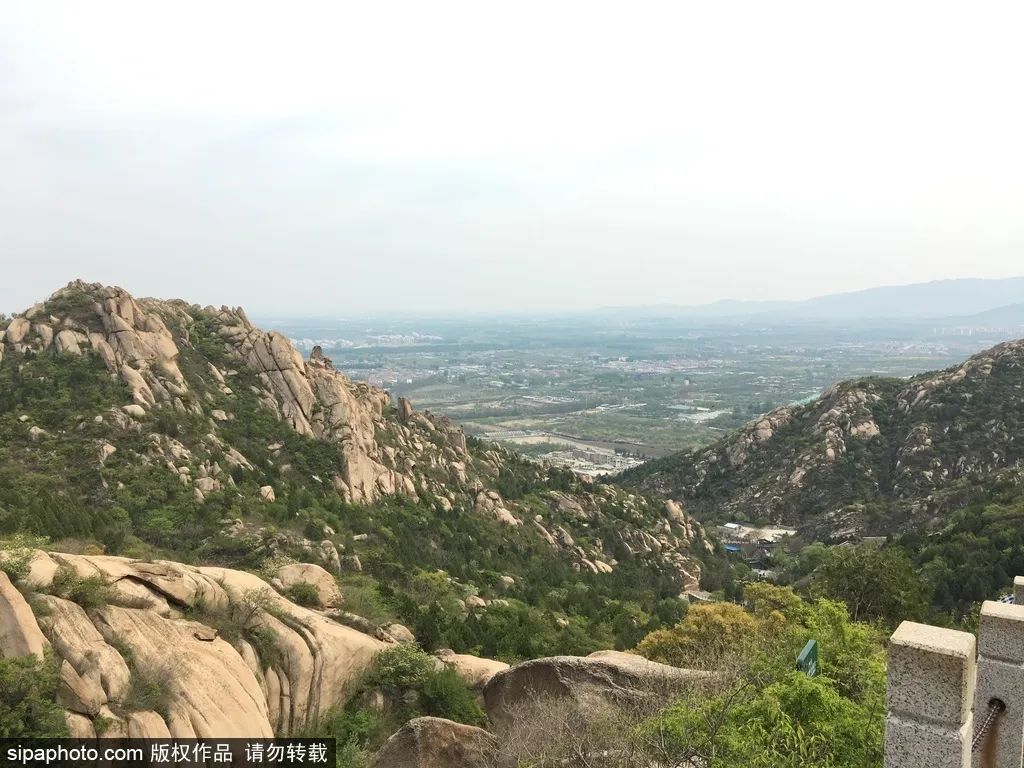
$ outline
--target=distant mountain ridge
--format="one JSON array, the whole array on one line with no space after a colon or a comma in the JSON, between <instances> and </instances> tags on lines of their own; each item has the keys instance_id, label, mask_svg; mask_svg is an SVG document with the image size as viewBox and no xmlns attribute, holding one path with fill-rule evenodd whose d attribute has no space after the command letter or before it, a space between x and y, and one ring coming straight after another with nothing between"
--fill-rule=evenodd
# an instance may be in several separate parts
<instances>
[{"instance_id":1,"label":"distant mountain ridge","mask_svg":"<svg viewBox=\"0 0 1024 768\"><path fill-rule=\"evenodd\" d=\"M778 408L707 448L666 457L631 470L618 478L622 484L683 499L698 519L737 519L794 525L813 538L845 538L867 534L883 535L927 528L961 506L1007 485L1021 489L1024 479L1024 341L1012 341L974 356L958 367L905 379L867 378L837 383L811 404Z\"/></svg>"},{"instance_id":2,"label":"distant mountain ridge","mask_svg":"<svg viewBox=\"0 0 1024 768\"><path fill-rule=\"evenodd\" d=\"M978 313L966 316L946 318L950 322L959 320L966 324L974 326L1024 326L1024 303L1018 303L998 307Z\"/></svg>"},{"instance_id":3,"label":"distant mountain ridge","mask_svg":"<svg viewBox=\"0 0 1024 768\"><path fill-rule=\"evenodd\" d=\"M608 311L644 311L658 315L690 316L703 319L757 317L772 317L802 319L941 318L973 315L1024 302L1024 277L999 279L968 278L943 280L914 284L876 287L852 292L826 295L798 301L749 301L726 299L704 305L686 306L662 305L655 307L622 308Z\"/></svg>"}]
</instances>

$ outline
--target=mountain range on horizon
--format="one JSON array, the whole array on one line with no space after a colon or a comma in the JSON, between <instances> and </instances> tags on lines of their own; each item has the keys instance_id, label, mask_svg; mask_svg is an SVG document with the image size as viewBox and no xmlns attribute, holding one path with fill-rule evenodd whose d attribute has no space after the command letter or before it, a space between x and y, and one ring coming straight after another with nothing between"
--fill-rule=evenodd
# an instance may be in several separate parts
<instances>
[{"instance_id":1,"label":"mountain range on horizon","mask_svg":"<svg viewBox=\"0 0 1024 768\"><path fill-rule=\"evenodd\" d=\"M621 316L632 315L715 321L770 319L795 320L873 320L880 319L954 322L961 319L973 323L1024 324L1024 276L1003 278L951 278L918 283L879 286L853 291L825 294L804 299L787 300L726 298L697 304L610 305L588 310L548 310L541 312L493 313L497 315L516 314L535 314L544 316L583 315ZM282 308L274 313L259 313L253 316L265 323L278 319L311 318L320 316ZM388 312L381 310L380 317L432 317L442 314L437 312L419 313ZM357 313L351 317L368 318L378 314ZM19 307L6 309L8 314L17 314ZM453 309L447 316L458 316L459 312Z\"/></svg>"},{"instance_id":2,"label":"mountain range on horizon","mask_svg":"<svg viewBox=\"0 0 1024 768\"><path fill-rule=\"evenodd\" d=\"M618 314L630 312L707 320L752 319L756 318L857 320L886 319L913 320L967 318L977 320L975 316L992 313L992 319L1024 317L1024 309L1016 308L1024 303L1024 277L995 278L960 278L902 285L881 286L854 291L822 295L802 300L748 300L726 299L698 305L662 305L603 308L601 312Z\"/></svg>"}]
</instances>

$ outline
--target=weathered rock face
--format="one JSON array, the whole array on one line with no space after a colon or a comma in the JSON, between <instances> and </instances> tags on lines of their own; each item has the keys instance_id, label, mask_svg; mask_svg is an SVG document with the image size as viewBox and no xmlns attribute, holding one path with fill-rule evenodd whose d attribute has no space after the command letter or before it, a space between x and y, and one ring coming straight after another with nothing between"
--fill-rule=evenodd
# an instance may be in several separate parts
<instances>
[{"instance_id":1,"label":"weathered rock face","mask_svg":"<svg viewBox=\"0 0 1024 768\"><path fill-rule=\"evenodd\" d=\"M110 606L98 611L95 622L105 639L127 645L131 650L135 675L142 673L165 681L168 698L166 725L172 736L182 738L242 737L255 735L272 736L273 729L269 721L268 705L254 672L235 648L223 640L205 633L201 623L164 618L153 612Z\"/></svg>"},{"instance_id":2,"label":"weathered rock face","mask_svg":"<svg viewBox=\"0 0 1024 768\"><path fill-rule=\"evenodd\" d=\"M424 717L410 721L388 740L375 757L372 764L374 768L492 768L497 746L494 737L484 730L438 718Z\"/></svg>"},{"instance_id":3,"label":"weathered rock face","mask_svg":"<svg viewBox=\"0 0 1024 768\"><path fill-rule=\"evenodd\" d=\"M39 628L30 607L22 594L14 587L6 573L0 571L0 656L19 656L32 654L41 657L47 644L45 638Z\"/></svg>"},{"instance_id":4,"label":"weathered rock face","mask_svg":"<svg viewBox=\"0 0 1024 768\"><path fill-rule=\"evenodd\" d=\"M41 653L48 640L61 662L58 702L69 711L69 723L77 732L88 733L88 727L77 718L102 715L114 721L118 732L193 737L268 736L310 726L328 709L345 702L353 686L385 643L275 594L264 581L251 574L222 568L198 568L170 562L143 562L125 558L36 552L26 582L34 589L47 589L61 566L83 577L99 576L128 607L113 604L86 611L73 602L43 593L37 597L48 610L37 622L25 600L0 571L0 648L6 653ZM166 699L163 714L143 711L119 716L139 679L154 681ZM230 641L219 636L218 625L235 627Z\"/></svg>"},{"instance_id":5,"label":"weathered rock face","mask_svg":"<svg viewBox=\"0 0 1024 768\"><path fill-rule=\"evenodd\" d=\"M524 662L494 675L484 688L485 707L490 720L498 730L514 721L520 711L542 700L573 708L583 715L600 713L611 707L633 707L670 701L681 691L707 684L714 677L708 673L682 669L652 662L638 656L612 651L603 651L584 657L555 657Z\"/></svg>"},{"instance_id":6,"label":"weathered rock face","mask_svg":"<svg viewBox=\"0 0 1024 768\"><path fill-rule=\"evenodd\" d=\"M265 388L264 401L273 408L300 434L337 443L344 461L342 473L336 478L336 486L349 501L366 502L416 486L396 478L395 470L382 463L384 453L376 441L376 427L389 400L387 393L364 385L357 385L333 369L331 361L319 353L306 362L286 337L274 332L264 332L251 324L241 309L208 309L219 325L218 333L230 346L235 356L257 372Z\"/></svg>"}]
</instances>

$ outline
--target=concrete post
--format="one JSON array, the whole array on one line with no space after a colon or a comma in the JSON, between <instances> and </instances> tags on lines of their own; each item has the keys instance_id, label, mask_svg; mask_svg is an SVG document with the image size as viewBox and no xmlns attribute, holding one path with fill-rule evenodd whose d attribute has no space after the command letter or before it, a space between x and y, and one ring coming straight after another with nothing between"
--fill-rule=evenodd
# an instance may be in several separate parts
<instances>
[{"instance_id":1,"label":"concrete post","mask_svg":"<svg viewBox=\"0 0 1024 768\"><path fill-rule=\"evenodd\" d=\"M974 696L976 669L976 640L972 634L904 621L891 637L888 655L888 708L885 743L885 768L970 768L973 727L971 708Z\"/></svg>"},{"instance_id":2,"label":"concrete post","mask_svg":"<svg viewBox=\"0 0 1024 768\"><path fill-rule=\"evenodd\" d=\"M1024 605L1024 577L1020 576L1016 576L1014 580L1014 588L1013 590L1014 604L1019 605Z\"/></svg>"},{"instance_id":3,"label":"concrete post","mask_svg":"<svg viewBox=\"0 0 1024 768\"><path fill-rule=\"evenodd\" d=\"M991 701L998 699L1005 705L1005 709L990 728L981 749L975 755L974 764L975 768L1022 768L1024 743L1024 605L1011 605L987 600L982 607L979 630L979 652L976 693L974 699L974 718L979 727L988 714Z\"/></svg>"}]
</instances>

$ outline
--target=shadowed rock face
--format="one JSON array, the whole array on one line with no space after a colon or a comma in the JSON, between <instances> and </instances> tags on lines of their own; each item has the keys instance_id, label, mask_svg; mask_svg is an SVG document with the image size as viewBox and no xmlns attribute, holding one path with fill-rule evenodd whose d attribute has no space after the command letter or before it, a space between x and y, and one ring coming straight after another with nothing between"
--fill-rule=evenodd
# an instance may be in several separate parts
<instances>
[{"instance_id":1,"label":"shadowed rock face","mask_svg":"<svg viewBox=\"0 0 1024 768\"><path fill-rule=\"evenodd\" d=\"M412 720L391 737L374 758L372 768L492 768L496 745L494 737L484 730L438 718L424 717Z\"/></svg>"},{"instance_id":2,"label":"shadowed rock face","mask_svg":"<svg viewBox=\"0 0 1024 768\"><path fill-rule=\"evenodd\" d=\"M518 713L540 701L576 710L582 715L602 713L610 707L631 708L669 701L679 692L706 684L714 678L714 674L677 668L652 662L638 656L614 651L601 651L586 657L561 656L524 662L494 675L484 687L485 708L490 719L498 731L515 721Z\"/></svg>"}]
</instances>

